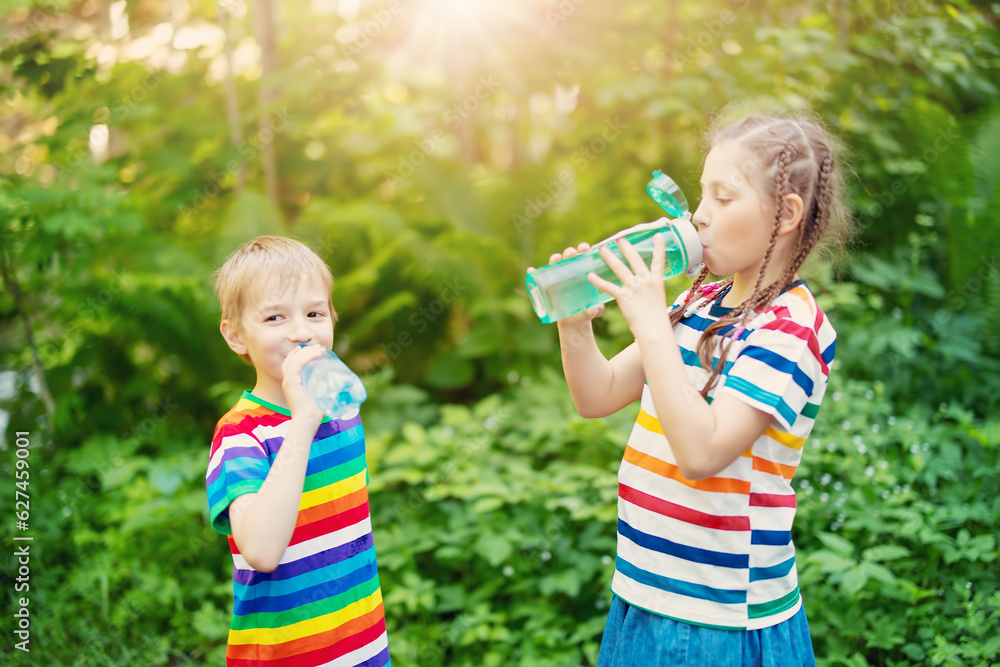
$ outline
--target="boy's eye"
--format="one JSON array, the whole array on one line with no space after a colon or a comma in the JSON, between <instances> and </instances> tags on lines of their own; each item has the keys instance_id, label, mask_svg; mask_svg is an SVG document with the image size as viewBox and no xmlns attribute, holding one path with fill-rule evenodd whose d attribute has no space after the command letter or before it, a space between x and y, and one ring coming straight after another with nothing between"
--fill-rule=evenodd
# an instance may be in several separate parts
<instances>
[{"instance_id":1,"label":"boy's eye","mask_svg":"<svg viewBox=\"0 0 1000 667\"><path fill-rule=\"evenodd\" d=\"M309 317L322 317L325 313L314 311L309 314Z\"/></svg>"},{"instance_id":2,"label":"boy's eye","mask_svg":"<svg viewBox=\"0 0 1000 667\"><path fill-rule=\"evenodd\" d=\"M272 322L277 321L277 320L279 316L277 315L271 315L265 318L265 322Z\"/></svg>"}]
</instances>

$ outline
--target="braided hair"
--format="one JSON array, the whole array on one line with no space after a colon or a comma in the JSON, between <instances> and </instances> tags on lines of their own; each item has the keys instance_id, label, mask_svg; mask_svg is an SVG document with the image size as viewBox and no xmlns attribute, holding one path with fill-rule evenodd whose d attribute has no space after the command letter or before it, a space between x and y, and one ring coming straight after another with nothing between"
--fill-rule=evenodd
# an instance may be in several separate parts
<instances>
[{"instance_id":1,"label":"braided hair","mask_svg":"<svg viewBox=\"0 0 1000 667\"><path fill-rule=\"evenodd\" d=\"M752 294L728 314L708 326L699 339L697 349L701 366L711 373L701 393L706 399L724 368L733 341L756 315L765 310L787 287L810 254L824 243L843 245L850 233L851 220L844 198L844 181L839 169L835 153L837 146L819 122L803 117L751 116L731 124L716 132L709 143L713 146L726 142L738 142L753 160L754 172L747 175L764 200L773 200L775 215L771 236ZM796 247L778 280L765 286L764 278L779 236L786 198L790 193L802 197L804 207ZM682 306L673 310L669 317L674 327L683 317L691 302L715 299L733 284L732 277L710 286L703 286L709 274L706 266L695 279ZM715 362L716 335L725 335L719 350L719 360Z\"/></svg>"}]
</instances>

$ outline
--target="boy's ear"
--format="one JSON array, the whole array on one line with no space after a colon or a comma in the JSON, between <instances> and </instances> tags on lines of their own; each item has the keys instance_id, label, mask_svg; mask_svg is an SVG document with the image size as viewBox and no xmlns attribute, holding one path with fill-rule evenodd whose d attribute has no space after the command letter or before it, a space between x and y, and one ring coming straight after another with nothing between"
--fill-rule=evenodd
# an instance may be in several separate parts
<instances>
[{"instance_id":1,"label":"boy's ear","mask_svg":"<svg viewBox=\"0 0 1000 667\"><path fill-rule=\"evenodd\" d=\"M241 356L247 354L247 349L241 339L235 326L232 325L229 320L223 319L220 324L220 331L230 348L237 354Z\"/></svg>"},{"instance_id":2,"label":"boy's ear","mask_svg":"<svg viewBox=\"0 0 1000 667\"><path fill-rule=\"evenodd\" d=\"M784 210L780 223L779 236L783 236L790 233L796 232L799 228L803 218L804 212L804 203L800 195L794 193L786 195L784 203Z\"/></svg>"}]
</instances>

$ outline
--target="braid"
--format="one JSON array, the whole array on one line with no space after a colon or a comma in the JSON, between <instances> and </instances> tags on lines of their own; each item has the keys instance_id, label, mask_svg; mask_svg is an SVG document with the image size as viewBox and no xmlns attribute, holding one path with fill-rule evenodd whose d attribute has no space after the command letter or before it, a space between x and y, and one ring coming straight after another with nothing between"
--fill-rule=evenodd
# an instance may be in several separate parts
<instances>
[{"instance_id":1,"label":"braid","mask_svg":"<svg viewBox=\"0 0 1000 667\"><path fill-rule=\"evenodd\" d=\"M769 243L757 277L756 283L750 297L740 304L734 312L709 325L700 337L697 348L702 367L711 369L709 377L701 392L702 396L706 398L724 369L733 340L733 336L744 326L752 313L775 298L787 282L775 283L762 290L764 276L777 242L782 215L784 211L784 200L790 188L789 183L788 169L796 150L790 145L782 149L778 159L778 170L775 200L775 219ZM732 334L722 341L718 362L714 361L715 335L728 327L735 327Z\"/></svg>"},{"instance_id":2,"label":"braid","mask_svg":"<svg viewBox=\"0 0 1000 667\"><path fill-rule=\"evenodd\" d=\"M812 218L813 224L807 226L801 242L799 251L791 263L795 266L796 270L801 266L820 240L829 224L832 198L833 198L832 175L834 171L834 159L832 155L828 154L821 163L817 179Z\"/></svg>"},{"instance_id":3,"label":"braid","mask_svg":"<svg viewBox=\"0 0 1000 667\"><path fill-rule=\"evenodd\" d=\"M710 147L728 141L739 141L758 164L764 165L764 171L757 171L757 187L765 202L767 194L773 196L775 212L771 235L751 294L726 315L711 323L702 333L697 344L697 353L702 366L708 373L708 378L700 393L706 399L725 369L732 346L758 314L767 310L794 279L795 275L813 251L821 246L829 233L839 245L850 235L850 217L843 199L844 182L834 155L839 146L823 129L821 122L799 117L792 118L752 116L714 133ZM793 193L801 196L805 207L792 254L777 280L765 286L765 276L778 243L787 196ZM710 289L701 287L709 274L706 267L695 280L683 304L670 313L671 325L676 326L693 304L704 298L714 299L723 290L732 286L732 278L719 282Z\"/></svg>"},{"instance_id":4,"label":"braid","mask_svg":"<svg viewBox=\"0 0 1000 667\"><path fill-rule=\"evenodd\" d=\"M683 303L677 308L670 312L669 316L672 327L677 325L682 318L687 306L695 297L701 286L708 275L709 271L706 265L699 273L688 290L688 294Z\"/></svg>"}]
</instances>

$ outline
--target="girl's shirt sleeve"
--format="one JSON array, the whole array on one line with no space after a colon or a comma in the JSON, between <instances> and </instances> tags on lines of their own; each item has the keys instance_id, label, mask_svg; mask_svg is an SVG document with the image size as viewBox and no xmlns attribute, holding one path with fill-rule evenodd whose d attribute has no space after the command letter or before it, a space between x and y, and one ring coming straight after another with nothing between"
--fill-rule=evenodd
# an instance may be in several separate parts
<instances>
[{"instance_id":1,"label":"girl's shirt sleeve","mask_svg":"<svg viewBox=\"0 0 1000 667\"><path fill-rule=\"evenodd\" d=\"M263 445L254 435L243 430L220 428L213 439L212 453L206 476L207 491L211 524L216 531L224 535L231 535L232 531L229 516L229 506L239 496L249 493L256 493L262 485L270 468L270 461Z\"/></svg>"},{"instance_id":2,"label":"girl's shirt sleeve","mask_svg":"<svg viewBox=\"0 0 1000 667\"><path fill-rule=\"evenodd\" d=\"M825 390L833 354L833 340L821 344L819 327L824 318L797 318L787 315L773 320L751 331L727 375L725 386L720 390L732 393L752 407L772 415L786 431L791 431L799 417L810 403L818 404Z\"/></svg>"}]
</instances>

